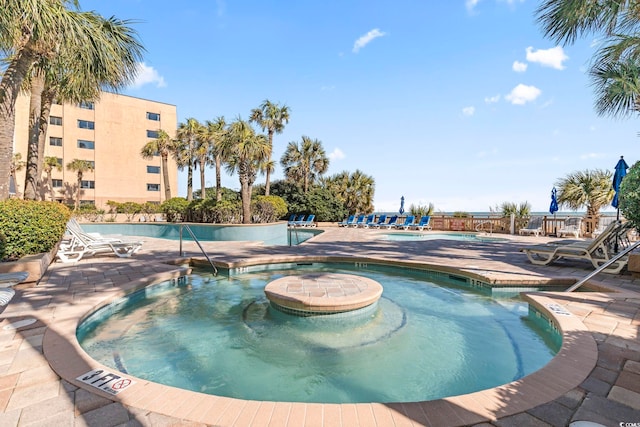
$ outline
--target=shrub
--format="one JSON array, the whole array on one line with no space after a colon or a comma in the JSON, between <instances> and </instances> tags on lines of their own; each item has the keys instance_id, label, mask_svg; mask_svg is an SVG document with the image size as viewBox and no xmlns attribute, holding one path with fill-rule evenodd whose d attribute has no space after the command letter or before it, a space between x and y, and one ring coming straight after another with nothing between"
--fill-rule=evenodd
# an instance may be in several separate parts
<instances>
[{"instance_id":1,"label":"shrub","mask_svg":"<svg viewBox=\"0 0 640 427\"><path fill-rule=\"evenodd\" d=\"M276 196L260 196L260 195L253 198L251 207L252 215L252 221L256 223L267 223L276 221L287 214L287 205L283 198Z\"/></svg>"},{"instance_id":2,"label":"shrub","mask_svg":"<svg viewBox=\"0 0 640 427\"><path fill-rule=\"evenodd\" d=\"M138 203L134 202L125 202L123 203L119 203L117 209L118 213L122 213L125 214L125 218L126 222L130 222L134 219L136 214L140 213L142 209L142 205Z\"/></svg>"},{"instance_id":3,"label":"shrub","mask_svg":"<svg viewBox=\"0 0 640 427\"><path fill-rule=\"evenodd\" d=\"M6 238L4 234L0 230L0 260L1 260L5 258L6 248Z\"/></svg>"},{"instance_id":4,"label":"shrub","mask_svg":"<svg viewBox=\"0 0 640 427\"><path fill-rule=\"evenodd\" d=\"M305 211L309 214L316 214L316 220L320 222L334 222L343 219L348 213L347 209L345 208L344 203L340 200L329 190L327 188L315 186L306 194L306 207ZM302 213L292 211L289 213Z\"/></svg>"},{"instance_id":5,"label":"shrub","mask_svg":"<svg viewBox=\"0 0 640 427\"><path fill-rule=\"evenodd\" d=\"M640 162L636 162L629 170L622 182L620 187L619 206L620 210L626 219L632 222L635 227L640 230Z\"/></svg>"},{"instance_id":6,"label":"shrub","mask_svg":"<svg viewBox=\"0 0 640 427\"><path fill-rule=\"evenodd\" d=\"M240 223L242 216L242 210L241 201L235 201L223 200L216 203L211 212L213 218L212 222L221 223Z\"/></svg>"},{"instance_id":7,"label":"shrub","mask_svg":"<svg viewBox=\"0 0 640 427\"><path fill-rule=\"evenodd\" d=\"M190 202L186 210L184 220L191 222L208 223L215 222L215 217L214 210L216 203L215 199L208 198L206 199L197 199Z\"/></svg>"},{"instance_id":8,"label":"shrub","mask_svg":"<svg viewBox=\"0 0 640 427\"><path fill-rule=\"evenodd\" d=\"M167 222L174 222L183 221L186 216L186 213L189 206L189 202L185 198L179 197L175 197L165 201L161 205L161 211L165 214Z\"/></svg>"},{"instance_id":9,"label":"shrub","mask_svg":"<svg viewBox=\"0 0 640 427\"><path fill-rule=\"evenodd\" d=\"M26 255L48 252L56 245L62 236L71 213L67 207L59 203L55 202L25 201L16 198L0 202L0 229L7 239L3 259L18 259Z\"/></svg>"},{"instance_id":10,"label":"shrub","mask_svg":"<svg viewBox=\"0 0 640 427\"><path fill-rule=\"evenodd\" d=\"M425 206L421 205L417 205L411 204L409 208L409 210L410 214L416 216L414 217L419 218L423 216L429 216L433 215L434 211L434 207L433 203L429 203L429 204Z\"/></svg>"}]
</instances>

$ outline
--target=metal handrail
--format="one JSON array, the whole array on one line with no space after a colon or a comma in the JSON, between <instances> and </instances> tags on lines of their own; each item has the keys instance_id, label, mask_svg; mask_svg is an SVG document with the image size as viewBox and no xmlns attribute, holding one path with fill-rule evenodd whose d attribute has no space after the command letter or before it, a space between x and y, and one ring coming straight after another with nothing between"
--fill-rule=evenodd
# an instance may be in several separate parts
<instances>
[{"instance_id":1,"label":"metal handrail","mask_svg":"<svg viewBox=\"0 0 640 427\"><path fill-rule=\"evenodd\" d=\"M180 224L179 232L180 242L179 253L180 251L180 256L184 256L184 253L182 249L182 243L183 239L182 236L183 232L182 231L184 227L187 230L200 249L203 254L206 258L212 267L214 271L214 275L217 275L218 271L211 259L205 251L199 241L190 228L187 224Z\"/></svg>"},{"instance_id":2,"label":"metal handrail","mask_svg":"<svg viewBox=\"0 0 640 427\"><path fill-rule=\"evenodd\" d=\"M566 290L566 292L572 292L580 287L590 279L604 270L624 256L636 248L640 246L640 241L638 241L618 253L612 258L582 279L576 283Z\"/></svg>"},{"instance_id":3,"label":"metal handrail","mask_svg":"<svg viewBox=\"0 0 640 427\"><path fill-rule=\"evenodd\" d=\"M489 230L489 234L492 234L493 232L493 221L489 219L490 220L486 220L478 222L475 228L476 233L477 232L484 231L484 225L488 223L489 223L490 227Z\"/></svg>"}]
</instances>

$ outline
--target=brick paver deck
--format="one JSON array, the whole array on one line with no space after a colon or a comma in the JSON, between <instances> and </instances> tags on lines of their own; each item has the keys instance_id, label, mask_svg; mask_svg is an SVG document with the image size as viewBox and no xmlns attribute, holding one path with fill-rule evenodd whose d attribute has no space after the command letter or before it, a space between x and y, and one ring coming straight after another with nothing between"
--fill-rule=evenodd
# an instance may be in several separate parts
<instances>
[{"instance_id":1,"label":"brick paver deck","mask_svg":"<svg viewBox=\"0 0 640 427\"><path fill-rule=\"evenodd\" d=\"M0 426L166 426L170 425L199 426L451 426L455 425L512 426L565 426L574 421L589 421L609 426L640 422L640 280L629 275L599 275L590 284L598 287L598 292L560 293L541 293L531 302L543 308L556 307L558 323L566 334L563 349L548 366L517 383L476 394L414 404L356 404L334 405L245 401L198 394L150 383L141 384L112 398L78 384L73 373L89 371L97 365L86 354L72 345L70 337L79 318L104 301L116 297L129 289L184 274L180 259L199 256L195 244L185 243L186 257L178 256L178 242L160 239L146 239L143 249L132 258L122 259L109 255L86 258L75 264L53 263L38 286L18 285L16 296L0 316ZM213 260L239 266L247 263L265 261L274 262L312 257L319 262L327 259L427 265L446 271L462 271L467 275L490 282L567 285L592 270L587 262L560 263L550 266L533 266L518 249L524 245L543 242L545 238L515 237L506 242L483 243L431 240L394 242L380 239L381 231L328 227L325 232L305 244L294 247L268 247L249 242L202 242ZM35 323L15 329L11 326L25 319L34 319ZM572 316L562 316L562 310L570 312Z\"/></svg>"}]
</instances>

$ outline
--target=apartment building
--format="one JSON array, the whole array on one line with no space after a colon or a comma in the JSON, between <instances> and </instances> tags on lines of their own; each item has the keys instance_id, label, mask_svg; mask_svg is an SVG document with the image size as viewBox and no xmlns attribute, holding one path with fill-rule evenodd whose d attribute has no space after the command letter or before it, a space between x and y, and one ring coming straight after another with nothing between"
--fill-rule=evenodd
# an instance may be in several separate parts
<instances>
[{"instance_id":1,"label":"apartment building","mask_svg":"<svg viewBox=\"0 0 640 427\"><path fill-rule=\"evenodd\" d=\"M77 184L77 173L67 169L67 165L75 159L91 161L95 170L83 173L81 188L81 203L95 204L99 208L106 208L107 201L144 203L145 202L162 203L165 199L165 185L162 177L161 160L159 154L150 160L143 159L140 154L142 147L151 140L156 138L159 129L166 131L170 136L174 136L177 128L177 109L174 105L111 93L103 92L99 101L93 103L53 105L46 137L45 156L57 157L62 170L52 170L52 192L47 187L43 199L48 200L52 199L71 204L75 199ZM23 161L27 158L29 96L25 95L19 98L16 107L16 127L14 139L14 153L20 153ZM170 157L168 168L172 198L177 195L177 165ZM19 194L24 192L25 168L17 172L16 189ZM46 181L46 175L41 178Z\"/></svg>"}]
</instances>

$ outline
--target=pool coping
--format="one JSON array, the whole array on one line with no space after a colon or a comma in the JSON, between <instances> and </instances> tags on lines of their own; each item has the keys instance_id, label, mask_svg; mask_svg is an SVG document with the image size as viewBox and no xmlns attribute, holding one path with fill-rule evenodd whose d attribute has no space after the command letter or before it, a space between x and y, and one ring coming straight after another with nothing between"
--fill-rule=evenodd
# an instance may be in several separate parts
<instances>
[{"instance_id":1,"label":"pool coping","mask_svg":"<svg viewBox=\"0 0 640 427\"><path fill-rule=\"evenodd\" d=\"M132 281L120 290L88 295L68 306L45 332L43 339L43 351L53 370L62 378L74 385L125 405L193 422L225 425L235 423L243 417L255 417L267 410L271 415L298 412L320 415L325 421L333 418L347 420L355 414L360 418L370 416L379 424L405 418L431 425L464 425L485 422L520 413L558 398L581 384L595 367L598 355L596 343L592 335L580 319L565 310L546 292L527 293L525 297L534 307L552 321L562 334L562 346L554 358L542 368L516 381L493 388L467 394L422 402L337 404L252 401L205 394L155 383L126 374L121 374L134 380L134 384L115 396L75 379L98 368L111 372L115 370L94 361L80 346L76 337L76 328L88 314L116 299L154 283L177 278L187 272L183 267L172 271L155 274ZM434 268L464 276L474 274L480 279L488 279L479 274L457 268L412 262L385 261L371 257L299 256L295 255L244 260L227 264L228 268L255 265L302 261L327 262L364 262L415 267L430 270ZM511 285L532 285L531 280ZM540 282L548 285L548 279Z\"/></svg>"}]
</instances>

